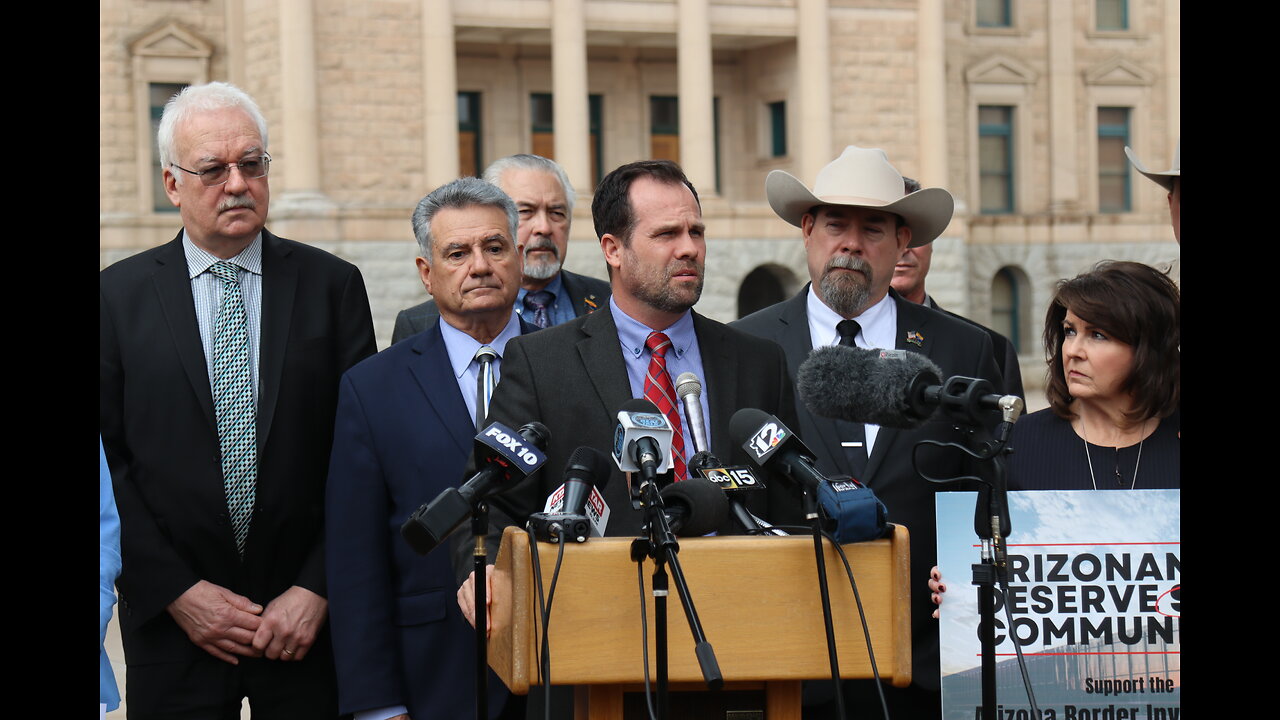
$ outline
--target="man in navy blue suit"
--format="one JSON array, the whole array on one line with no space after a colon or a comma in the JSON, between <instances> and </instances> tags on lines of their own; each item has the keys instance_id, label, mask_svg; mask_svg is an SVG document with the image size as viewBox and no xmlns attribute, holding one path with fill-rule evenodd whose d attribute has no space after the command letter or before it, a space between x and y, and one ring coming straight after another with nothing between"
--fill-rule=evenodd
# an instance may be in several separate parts
<instances>
[{"instance_id":1,"label":"man in navy blue suit","mask_svg":"<svg viewBox=\"0 0 1280 720\"><path fill-rule=\"evenodd\" d=\"M327 495L327 554L331 623L341 711L362 720L474 717L474 638L455 601L456 583L447 550L419 557L400 536L399 528L411 513L449 486L459 486L487 407L482 365L488 361L496 380L508 340L534 328L518 317L513 306L521 282L522 248L517 243L517 211L514 202L495 185L469 176L440 187L419 202L412 219L421 254L416 261L422 281L440 310L440 317L424 330L353 367L341 380ZM500 715L510 695L500 681L490 678L490 716Z\"/></svg>"}]
</instances>

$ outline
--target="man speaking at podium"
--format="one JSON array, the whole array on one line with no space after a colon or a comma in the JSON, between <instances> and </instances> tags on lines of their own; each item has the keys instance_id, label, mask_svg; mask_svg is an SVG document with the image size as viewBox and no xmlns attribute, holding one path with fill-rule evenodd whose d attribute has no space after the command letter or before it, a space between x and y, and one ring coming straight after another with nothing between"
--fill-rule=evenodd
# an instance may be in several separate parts
<instances>
[{"instance_id":1,"label":"man speaking at podium","mask_svg":"<svg viewBox=\"0 0 1280 720\"><path fill-rule=\"evenodd\" d=\"M701 209L695 189L675 162L654 160L626 164L609 173L598 186L592 205L594 223L614 291L607 308L568 323L513 340L508 347L502 383L495 393L489 419L514 427L537 419L552 431L545 465L505 496L519 514L509 521L522 526L528 514L542 509L545 499L562 482L561 473L574 449L586 445L610 453L618 409L629 399L647 397L653 401L664 390L675 405L666 413L673 429L674 480L688 477L685 463L694 453L692 436L671 382L682 372L693 372L703 383L702 403L712 452L727 463L746 464L746 456L728 434L729 418L741 407L758 407L789 423L794 417L794 400L782 350L773 342L754 338L691 311L703 288L706 247ZM639 536L644 512L632 509L624 475L616 468L602 495L610 510L606 535ZM799 493L780 481L747 503L752 512L774 522L800 522ZM646 392L646 375L654 377Z\"/></svg>"}]
</instances>

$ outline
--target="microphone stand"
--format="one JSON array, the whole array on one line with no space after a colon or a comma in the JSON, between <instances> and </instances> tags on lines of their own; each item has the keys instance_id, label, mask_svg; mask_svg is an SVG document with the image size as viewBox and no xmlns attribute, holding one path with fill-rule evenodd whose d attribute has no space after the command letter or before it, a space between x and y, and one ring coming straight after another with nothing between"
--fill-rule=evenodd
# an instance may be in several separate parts
<instances>
[{"instance_id":1,"label":"microphone stand","mask_svg":"<svg viewBox=\"0 0 1280 720\"><path fill-rule=\"evenodd\" d=\"M663 511L663 504L652 472L641 471L644 477L640 491L645 513L645 528L648 536L635 539L631 546L631 559L639 564L647 556L653 559L655 566L652 580L655 609L655 633L657 673L658 719L665 720L669 715L667 612L666 600L669 593L668 578L665 566L669 564L695 643L695 652L705 681L711 690L719 690L723 685L723 679L712 646L706 639L678 559L679 545Z\"/></svg>"},{"instance_id":2,"label":"microphone stand","mask_svg":"<svg viewBox=\"0 0 1280 720\"><path fill-rule=\"evenodd\" d=\"M487 677L488 673L487 658L487 569L486 538L488 530L488 505L483 499L472 507L472 531L475 543L473 560L474 580L475 653L476 657L475 673L476 701L476 720L488 720L487 699Z\"/></svg>"},{"instance_id":3,"label":"microphone stand","mask_svg":"<svg viewBox=\"0 0 1280 720\"><path fill-rule=\"evenodd\" d=\"M841 720L846 718L832 614L822 541L823 535L817 506L816 489L806 489L802 492L804 517L810 522L814 544L818 580L830 668L837 706L837 717Z\"/></svg>"},{"instance_id":4,"label":"microphone stand","mask_svg":"<svg viewBox=\"0 0 1280 720\"><path fill-rule=\"evenodd\" d=\"M998 582L1007 581L1007 556L1005 540L1011 532L1004 461L1004 456L1012 451L1006 446L1014 424L1024 408L1022 399L1015 396L1004 396L1000 400L1001 419L992 433L993 441L984 441L975 436L976 430L983 427L982 416L977 409L976 398L990 387L985 380L972 381L954 407L943 408L957 422L967 427L967 436L976 449L971 449L958 444L924 440L916 446L916 450L925 445L956 447L980 461L990 461L990 465L979 464L978 471L989 468L990 481L977 476L979 490L975 508L974 529L981 542L980 562L971 565L972 579L971 584L977 586L981 664L982 709L980 720L997 720L997 691L995 659L995 589ZM944 482L961 478L935 479L921 472L913 454L913 464L920 475L931 482Z\"/></svg>"}]
</instances>

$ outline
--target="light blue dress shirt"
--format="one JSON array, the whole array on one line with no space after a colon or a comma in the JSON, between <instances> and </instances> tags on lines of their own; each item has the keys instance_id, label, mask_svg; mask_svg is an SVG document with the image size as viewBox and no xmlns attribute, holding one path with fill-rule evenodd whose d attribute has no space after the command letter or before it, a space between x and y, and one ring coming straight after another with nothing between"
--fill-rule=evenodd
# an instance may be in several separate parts
<instances>
[{"instance_id":1,"label":"light blue dress shirt","mask_svg":"<svg viewBox=\"0 0 1280 720\"><path fill-rule=\"evenodd\" d=\"M552 326L573 320L576 316L571 300L564 289L561 274L557 273L543 290L552 293L554 297L552 302L548 309L549 321ZM515 307L525 321L536 326L535 311L525 306L524 299L528 292L523 286L518 292Z\"/></svg>"},{"instance_id":2,"label":"light blue dress shirt","mask_svg":"<svg viewBox=\"0 0 1280 720\"><path fill-rule=\"evenodd\" d=\"M703 417L710 420L708 394L716 390L708 386L691 312L687 310L678 321L665 329L657 330L667 335L673 345L666 355L667 367L674 386L679 375L684 372L691 372L698 377L703 389L700 399ZM655 330L632 318L619 309L613 296L610 296L610 305L616 325L633 398L643 398L643 386L651 355L645 345L648 335ZM685 412L684 403L676 399L683 427L685 461L689 460L695 454L690 422ZM713 442L710 427L704 427L708 444Z\"/></svg>"},{"instance_id":3,"label":"light blue dress shirt","mask_svg":"<svg viewBox=\"0 0 1280 720\"><path fill-rule=\"evenodd\" d=\"M120 523L112 488L111 478L100 436L100 702L109 711L119 707L120 697L110 662L105 650L105 637L116 599L114 584L121 571L120 538Z\"/></svg>"}]
</instances>

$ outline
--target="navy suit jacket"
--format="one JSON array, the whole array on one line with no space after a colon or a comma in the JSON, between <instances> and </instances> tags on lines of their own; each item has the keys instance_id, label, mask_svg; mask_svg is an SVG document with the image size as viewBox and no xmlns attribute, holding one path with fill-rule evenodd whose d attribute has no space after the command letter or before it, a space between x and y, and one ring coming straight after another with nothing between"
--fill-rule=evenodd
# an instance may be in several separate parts
<instances>
[{"instance_id":1,"label":"navy suit jacket","mask_svg":"<svg viewBox=\"0 0 1280 720\"><path fill-rule=\"evenodd\" d=\"M473 449L476 430L451 369L438 319L428 330L392 346L350 369L341 380L327 495L327 570L329 581L330 620L339 685L339 704L341 713L405 704L413 718L461 718L474 716L474 634L459 610L449 551L440 547L425 556L418 555L400 535L400 528L409 515L446 488L459 486ZM490 710L501 710L507 688L490 676ZM522 332L537 330L522 321Z\"/></svg>"},{"instance_id":2,"label":"navy suit jacket","mask_svg":"<svg viewBox=\"0 0 1280 720\"><path fill-rule=\"evenodd\" d=\"M609 282L595 278L562 270L560 274L565 292L571 300L575 316L579 317L590 313L601 307L607 305L611 291ZM440 316L434 300L429 300L398 312L393 331L392 343L398 342L426 329Z\"/></svg>"}]
</instances>

